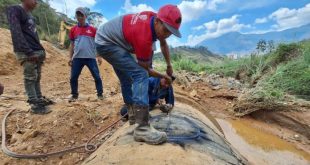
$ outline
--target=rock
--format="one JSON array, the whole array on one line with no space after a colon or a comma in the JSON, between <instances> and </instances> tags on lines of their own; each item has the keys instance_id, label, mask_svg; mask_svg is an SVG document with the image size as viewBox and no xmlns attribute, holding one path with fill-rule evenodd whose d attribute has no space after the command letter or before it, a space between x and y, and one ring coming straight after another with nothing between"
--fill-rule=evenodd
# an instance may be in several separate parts
<instances>
[{"instance_id":1,"label":"rock","mask_svg":"<svg viewBox=\"0 0 310 165\"><path fill-rule=\"evenodd\" d=\"M296 134L295 133L294 138L296 141L301 141L301 139L300 135Z\"/></svg>"},{"instance_id":2,"label":"rock","mask_svg":"<svg viewBox=\"0 0 310 165\"><path fill-rule=\"evenodd\" d=\"M210 88L213 90L218 90L222 88L221 86L215 86Z\"/></svg>"},{"instance_id":3,"label":"rock","mask_svg":"<svg viewBox=\"0 0 310 165\"><path fill-rule=\"evenodd\" d=\"M81 127L82 125L82 123L78 122L77 122L74 124L78 127Z\"/></svg>"},{"instance_id":4,"label":"rock","mask_svg":"<svg viewBox=\"0 0 310 165\"><path fill-rule=\"evenodd\" d=\"M12 107L12 104L0 103L0 107L8 108Z\"/></svg>"},{"instance_id":5,"label":"rock","mask_svg":"<svg viewBox=\"0 0 310 165\"><path fill-rule=\"evenodd\" d=\"M91 98L90 97L89 102L97 102L99 100L96 98Z\"/></svg>"},{"instance_id":6,"label":"rock","mask_svg":"<svg viewBox=\"0 0 310 165\"><path fill-rule=\"evenodd\" d=\"M79 154L77 153L73 153L72 156L75 160L79 160Z\"/></svg>"},{"instance_id":7,"label":"rock","mask_svg":"<svg viewBox=\"0 0 310 165\"><path fill-rule=\"evenodd\" d=\"M17 133L14 133L11 138L10 141L11 144L15 143L20 140L22 135Z\"/></svg>"},{"instance_id":8,"label":"rock","mask_svg":"<svg viewBox=\"0 0 310 165\"><path fill-rule=\"evenodd\" d=\"M28 125L27 128L28 129L32 129L32 125Z\"/></svg>"},{"instance_id":9,"label":"rock","mask_svg":"<svg viewBox=\"0 0 310 165\"><path fill-rule=\"evenodd\" d=\"M38 136L41 132L37 130L33 130L29 129L25 131L25 132L22 136L22 141L25 141L29 139L30 138L34 138Z\"/></svg>"},{"instance_id":10,"label":"rock","mask_svg":"<svg viewBox=\"0 0 310 165\"><path fill-rule=\"evenodd\" d=\"M108 116L110 115L104 115L102 118L102 122L110 117Z\"/></svg>"},{"instance_id":11,"label":"rock","mask_svg":"<svg viewBox=\"0 0 310 165\"><path fill-rule=\"evenodd\" d=\"M240 83L241 82L235 79L230 77L228 79L227 85L230 90L236 89L241 90L242 84Z\"/></svg>"},{"instance_id":12,"label":"rock","mask_svg":"<svg viewBox=\"0 0 310 165\"><path fill-rule=\"evenodd\" d=\"M209 85L214 86L218 86L222 84L218 81L220 80L214 79L210 79L209 81Z\"/></svg>"},{"instance_id":13,"label":"rock","mask_svg":"<svg viewBox=\"0 0 310 165\"><path fill-rule=\"evenodd\" d=\"M190 92L190 96L193 97L197 96L197 92L198 91L194 90Z\"/></svg>"},{"instance_id":14,"label":"rock","mask_svg":"<svg viewBox=\"0 0 310 165\"><path fill-rule=\"evenodd\" d=\"M47 153L48 151L45 147L43 150L43 153Z\"/></svg>"},{"instance_id":15,"label":"rock","mask_svg":"<svg viewBox=\"0 0 310 165\"><path fill-rule=\"evenodd\" d=\"M117 94L116 88L112 87L110 89L110 95L114 95Z\"/></svg>"},{"instance_id":16,"label":"rock","mask_svg":"<svg viewBox=\"0 0 310 165\"><path fill-rule=\"evenodd\" d=\"M54 120L53 123L54 126L57 126L58 121L56 120Z\"/></svg>"},{"instance_id":17,"label":"rock","mask_svg":"<svg viewBox=\"0 0 310 165\"><path fill-rule=\"evenodd\" d=\"M33 146L32 145L28 145L26 149L27 151L28 152L34 151L33 150Z\"/></svg>"}]
</instances>

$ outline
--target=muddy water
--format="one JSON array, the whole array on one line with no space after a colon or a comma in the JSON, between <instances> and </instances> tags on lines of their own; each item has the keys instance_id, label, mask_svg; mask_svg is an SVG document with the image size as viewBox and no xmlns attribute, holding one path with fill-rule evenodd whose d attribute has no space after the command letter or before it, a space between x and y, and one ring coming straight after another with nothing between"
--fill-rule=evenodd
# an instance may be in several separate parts
<instances>
[{"instance_id":1,"label":"muddy water","mask_svg":"<svg viewBox=\"0 0 310 165\"><path fill-rule=\"evenodd\" d=\"M310 154L302 150L297 149L294 145L281 139L276 136L267 133L251 126L251 122L256 122L254 121L240 119L238 120L232 120L224 121L226 120L217 119L224 131L226 138L241 154L247 158L249 162L259 165L263 164L278 165L310 165Z\"/></svg>"}]
</instances>

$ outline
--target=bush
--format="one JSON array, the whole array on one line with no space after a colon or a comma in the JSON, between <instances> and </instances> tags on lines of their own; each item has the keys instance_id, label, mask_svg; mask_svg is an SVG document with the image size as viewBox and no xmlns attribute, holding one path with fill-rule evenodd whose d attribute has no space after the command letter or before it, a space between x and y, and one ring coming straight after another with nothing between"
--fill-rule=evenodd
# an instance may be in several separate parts
<instances>
[{"instance_id":1,"label":"bush","mask_svg":"<svg viewBox=\"0 0 310 165\"><path fill-rule=\"evenodd\" d=\"M290 62L286 64L282 64L278 66L274 74L272 74L267 81L275 87L279 88L284 91L296 95L305 95L310 96L310 84L309 86L310 78L310 68L309 63L308 63L301 58Z\"/></svg>"},{"instance_id":2,"label":"bush","mask_svg":"<svg viewBox=\"0 0 310 165\"><path fill-rule=\"evenodd\" d=\"M310 64L310 40L306 40L308 41L303 41L301 44L302 51L303 57L306 63Z\"/></svg>"},{"instance_id":3,"label":"bush","mask_svg":"<svg viewBox=\"0 0 310 165\"><path fill-rule=\"evenodd\" d=\"M183 57L179 54L171 54L171 60L174 70L178 71L183 70L191 72L195 72L197 73L201 72L205 72L208 67L206 64L201 64L194 60L187 58ZM155 59L154 64L156 68L156 70L163 71L165 71L166 67L163 60L157 59Z\"/></svg>"},{"instance_id":4,"label":"bush","mask_svg":"<svg viewBox=\"0 0 310 165\"><path fill-rule=\"evenodd\" d=\"M280 44L276 50L275 52L271 53L271 54L267 60L268 65L273 66L271 67L276 67L278 64L289 61L300 56L301 54L301 48L300 44L294 43L290 44Z\"/></svg>"},{"instance_id":5,"label":"bush","mask_svg":"<svg viewBox=\"0 0 310 165\"><path fill-rule=\"evenodd\" d=\"M196 62L192 60L185 58L180 58L180 59L176 61L172 61L172 64L175 70L183 70L193 72L201 72L206 70L206 65L199 64Z\"/></svg>"}]
</instances>

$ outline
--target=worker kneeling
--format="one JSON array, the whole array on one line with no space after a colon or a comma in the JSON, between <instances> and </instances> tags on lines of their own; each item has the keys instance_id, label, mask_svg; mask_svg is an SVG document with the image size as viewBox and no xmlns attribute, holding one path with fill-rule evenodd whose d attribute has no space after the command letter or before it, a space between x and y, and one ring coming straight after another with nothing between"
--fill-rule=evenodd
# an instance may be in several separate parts
<instances>
[{"instance_id":1,"label":"worker kneeling","mask_svg":"<svg viewBox=\"0 0 310 165\"><path fill-rule=\"evenodd\" d=\"M95 38L97 53L112 65L120 81L124 101L128 108L128 115L130 120L135 118L135 123L139 124L134 131L134 139L137 141L142 141L151 144L159 144L167 141L167 136L165 132L161 132L152 127L149 123L149 117L148 76L162 78L166 79L168 83L171 83L171 77L173 72L170 60L169 49L166 40L171 34L181 37L179 30L182 21L180 10L175 5L166 5L161 7L158 13L147 11L135 14L124 15L116 18L100 26L98 30ZM160 41L161 50L165 58L167 65L167 74L162 74L154 70L151 66L153 53L156 40ZM135 54L136 60L131 54L131 53ZM129 123L134 125L134 122Z\"/></svg>"},{"instance_id":2,"label":"worker kneeling","mask_svg":"<svg viewBox=\"0 0 310 165\"><path fill-rule=\"evenodd\" d=\"M160 78L150 77L149 80L149 87L148 91L149 103L149 111L153 110L157 104L158 105L159 105L160 110L164 113L169 113L172 109L174 106L174 97L173 88L164 78ZM124 116L124 120L128 120L128 108L126 105L122 107L120 111L121 116ZM163 99L165 100L165 104L164 105L161 101L161 99ZM172 77L172 80L174 80L174 77ZM131 121L129 122L133 122L135 121Z\"/></svg>"}]
</instances>

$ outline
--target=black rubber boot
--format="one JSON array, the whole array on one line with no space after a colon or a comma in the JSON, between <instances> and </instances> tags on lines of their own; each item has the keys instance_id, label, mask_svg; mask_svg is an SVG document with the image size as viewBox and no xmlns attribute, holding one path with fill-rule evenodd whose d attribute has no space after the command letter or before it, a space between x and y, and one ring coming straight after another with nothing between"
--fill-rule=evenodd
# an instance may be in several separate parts
<instances>
[{"instance_id":1,"label":"black rubber boot","mask_svg":"<svg viewBox=\"0 0 310 165\"><path fill-rule=\"evenodd\" d=\"M144 142L150 144L156 145L157 144L161 144L167 141L167 136L165 132L161 132L152 127L149 123L149 107L147 106L135 106L134 104L133 108L135 112L136 122L138 125L139 123L138 127L135 128L134 133L134 140L140 142Z\"/></svg>"},{"instance_id":2,"label":"black rubber boot","mask_svg":"<svg viewBox=\"0 0 310 165\"><path fill-rule=\"evenodd\" d=\"M131 104L126 104L127 108L128 112L127 110L128 116L129 124L132 125L136 123L135 110L134 112L133 105Z\"/></svg>"},{"instance_id":3,"label":"black rubber boot","mask_svg":"<svg viewBox=\"0 0 310 165\"><path fill-rule=\"evenodd\" d=\"M30 112L34 114L47 114L51 112L51 110L47 108L41 100L29 100L28 103L30 104L31 108L30 107Z\"/></svg>"},{"instance_id":4,"label":"black rubber boot","mask_svg":"<svg viewBox=\"0 0 310 165\"><path fill-rule=\"evenodd\" d=\"M39 98L42 103L47 106L50 105L51 105L56 103L52 100L44 96L41 96L43 97Z\"/></svg>"},{"instance_id":5,"label":"black rubber boot","mask_svg":"<svg viewBox=\"0 0 310 165\"><path fill-rule=\"evenodd\" d=\"M123 105L123 106L120 111L121 116L123 117L122 120L122 121L127 122L125 121L129 120L129 124L131 125L135 124L135 113L134 113L132 104L127 104Z\"/></svg>"}]
</instances>

